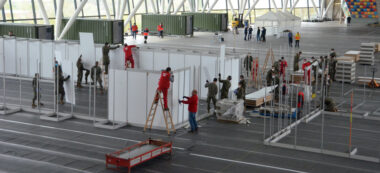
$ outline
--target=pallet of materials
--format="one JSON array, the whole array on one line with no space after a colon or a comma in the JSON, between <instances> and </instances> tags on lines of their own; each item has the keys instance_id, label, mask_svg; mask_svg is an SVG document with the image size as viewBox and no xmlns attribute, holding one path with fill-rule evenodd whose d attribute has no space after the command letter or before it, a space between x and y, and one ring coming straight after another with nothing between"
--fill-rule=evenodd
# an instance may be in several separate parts
<instances>
[{"instance_id":1,"label":"pallet of materials","mask_svg":"<svg viewBox=\"0 0 380 173\"><path fill-rule=\"evenodd\" d=\"M292 83L300 84L303 80L304 82L304 73L303 71L299 71L297 72L293 72L295 73L291 74ZM315 80L314 75L311 75L311 82L314 82Z\"/></svg>"},{"instance_id":2,"label":"pallet of materials","mask_svg":"<svg viewBox=\"0 0 380 173\"><path fill-rule=\"evenodd\" d=\"M355 61L355 58L351 56L339 56L341 57L337 57L336 60L339 61Z\"/></svg>"},{"instance_id":3,"label":"pallet of materials","mask_svg":"<svg viewBox=\"0 0 380 173\"><path fill-rule=\"evenodd\" d=\"M375 43L362 43L360 49L360 58L359 63L361 64L370 65L374 65L374 57L375 47Z\"/></svg>"},{"instance_id":4,"label":"pallet of materials","mask_svg":"<svg viewBox=\"0 0 380 173\"><path fill-rule=\"evenodd\" d=\"M360 51L356 51L350 50L351 51L347 51L344 55L346 57L353 57L355 62L358 62L360 59Z\"/></svg>"},{"instance_id":5,"label":"pallet of materials","mask_svg":"<svg viewBox=\"0 0 380 173\"><path fill-rule=\"evenodd\" d=\"M246 94L246 99L245 101L247 106L256 107L257 107L264 104L266 102L268 102L272 100L272 96L271 92L274 90L277 85L275 86L265 87L259 90L254 92L247 95Z\"/></svg>"},{"instance_id":6,"label":"pallet of materials","mask_svg":"<svg viewBox=\"0 0 380 173\"><path fill-rule=\"evenodd\" d=\"M355 81L356 64L355 63L353 60L349 61L343 60L338 60L336 68L336 72L335 77L337 81L348 83L354 83Z\"/></svg>"},{"instance_id":7,"label":"pallet of materials","mask_svg":"<svg viewBox=\"0 0 380 173\"><path fill-rule=\"evenodd\" d=\"M217 119L221 121L225 121L235 123L242 124L246 124L250 122L244 117L244 100L234 100L224 99L219 101L218 101L216 105L216 111L215 109Z\"/></svg>"},{"instance_id":8,"label":"pallet of materials","mask_svg":"<svg viewBox=\"0 0 380 173\"><path fill-rule=\"evenodd\" d=\"M357 77L357 83L360 84L368 84L372 79L372 77ZM373 79L377 82L375 83L380 83L380 78L375 78Z\"/></svg>"},{"instance_id":9,"label":"pallet of materials","mask_svg":"<svg viewBox=\"0 0 380 173\"><path fill-rule=\"evenodd\" d=\"M164 142L162 141L150 139L134 145L113 153L107 154L106 155L106 165L107 169L113 169L118 170L123 167L128 168L128 172L131 172L131 168L145 162L164 154L170 154L171 156L172 150L172 142ZM113 165L115 167L110 167L109 165Z\"/></svg>"},{"instance_id":10,"label":"pallet of materials","mask_svg":"<svg viewBox=\"0 0 380 173\"><path fill-rule=\"evenodd\" d=\"M276 106L274 107L261 107L259 110L259 114L262 116L272 116L276 118L280 117L283 118L289 118L296 119L297 114L296 112L296 108L289 109L289 107L287 106L282 106L280 107Z\"/></svg>"}]
</instances>

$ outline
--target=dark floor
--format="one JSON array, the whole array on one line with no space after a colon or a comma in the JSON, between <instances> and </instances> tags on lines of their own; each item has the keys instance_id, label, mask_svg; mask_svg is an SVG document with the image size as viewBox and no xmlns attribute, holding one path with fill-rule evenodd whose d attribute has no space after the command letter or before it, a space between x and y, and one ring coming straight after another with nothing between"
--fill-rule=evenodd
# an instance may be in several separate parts
<instances>
[{"instance_id":1,"label":"dark floor","mask_svg":"<svg viewBox=\"0 0 380 173\"><path fill-rule=\"evenodd\" d=\"M198 134L187 133L186 129L179 129L175 135L168 137L164 131L155 130L143 133L142 128L129 126L116 130L107 130L95 128L92 121L73 119L58 123L40 120L38 114L27 112L19 112L13 114L0 116L0 172L28 173L33 172L116 172L105 168L105 154L116 151L145 140L150 137L174 142L174 153L172 159L164 156L154 159L132 169L132 172L166 173L173 172L224 172L228 173L243 172L330 172L338 173L359 172L380 172L380 164L369 162L269 146L263 144L263 139L274 133L295 120L256 118L246 114L252 123L247 125L219 122L213 116L199 122L200 129ZM306 51L327 51L334 46L339 54L349 49L357 48L360 42L376 41L380 42L380 30L372 28L349 28L333 27L309 27L303 28L303 39L301 46ZM379 110L380 94L379 89L368 89L361 85L343 84L336 82L332 85L330 94L337 103L341 112L347 112L350 108L350 94L353 88L354 94L354 114L361 114L368 112L371 117L379 116L374 114ZM358 148L358 154L379 157L379 130L380 121L354 118L353 122L352 141L353 146ZM324 148L344 152L348 149L347 138L349 121L346 117L331 116L324 115ZM321 146L321 115L308 124L302 123L297 127L297 144L317 148ZM89 96L86 87L76 91L77 104L74 108L74 114L88 114ZM6 98L8 103L19 104L19 83L15 80L6 80ZM43 84L42 97L46 108L53 109L53 84ZM107 94L101 96L98 92L96 107L97 117L107 117ZM30 81L22 81L22 105L31 105L32 94ZM269 38L269 42L273 42L273 46L286 45L286 40ZM279 142L292 144L294 140L294 132L283 139ZM202 39L190 38L182 42L202 43ZM357 75L361 76L366 71L365 66L360 66ZM66 104L59 111L71 112L70 105ZM206 105L202 100L199 114L204 114ZM175 42L176 38L169 38L166 42ZM228 46L234 46L231 41ZM242 45L246 44L241 40ZM380 76L379 71L376 76Z\"/></svg>"}]
</instances>

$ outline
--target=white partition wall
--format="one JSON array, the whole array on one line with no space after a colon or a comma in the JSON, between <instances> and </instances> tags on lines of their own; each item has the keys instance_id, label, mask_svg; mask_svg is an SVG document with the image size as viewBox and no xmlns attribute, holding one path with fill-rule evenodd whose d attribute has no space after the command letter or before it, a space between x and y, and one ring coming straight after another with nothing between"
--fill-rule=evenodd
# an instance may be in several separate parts
<instances>
[{"instance_id":1,"label":"white partition wall","mask_svg":"<svg viewBox=\"0 0 380 173\"><path fill-rule=\"evenodd\" d=\"M5 61L6 65L5 68L5 72L8 74L16 74L16 58L14 57L17 57L16 50L16 39L14 38L4 38L4 49Z\"/></svg>"},{"instance_id":2,"label":"white partition wall","mask_svg":"<svg viewBox=\"0 0 380 173\"><path fill-rule=\"evenodd\" d=\"M38 67L38 62L40 62L41 53L40 50L41 50L40 45L41 44L39 40L29 40L28 44L29 48L28 47L29 61L29 77L34 77L34 74L39 72Z\"/></svg>"},{"instance_id":3,"label":"white partition wall","mask_svg":"<svg viewBox=\"0 0 380 173\"><path fill-rule=\"evenodd\" d=\"M79 50L79 44L77 43L69 42L68 41L66 50L67 52L67 59L74 64L74 67L72 79L75 81L77 80L77 76L78 72L77 70L76 63L80 55ZM88 65L84 68L88 68L86 69L90 70L90 66ZM85 78L84 76L83 79ZM89 77L90 79L90 76Z\"/></svg>"},{"instance_id":4,"label":"white partition wall","mask_svg":"<svg viewBox=\"0 0 380 173\"><path fill-rule=\"evenodd\" d=\"M202 56L201 61L200 69L201 75L200 82L202 85L207 81L205 80L211 81L214 79L212 78L218 77L218 58L214 56ZM200 98L204 99L207 98L208 89L202 86L200 92L201 90Z\"/></svg>"},{"instance_id":5,"label":"white partition wall","mask_svg":"<svg viewBox=\"0 0 380 173\"><path fill-rule=\"evenodd\" d=\"M52 79L54 75L53 74L54 56L54 42L52 41L42 41L41 44L41 58L40 56L41 62L41 77L43 78L47 78Z\"/></svg>"},{"instance_id":6,"label":"white partition wall","mask_svg":"<svg viewBox=\"0 0 380 173\"><path fill-rule=\"evenodd\" d=\"M17 52L16 63L17 69L16 69L18 73L21 73L18 75L24 76L28 76L29 63L28 50L28 40L26 39L16 39L16 50L20 50L18 51Z\"/></svg>"},{"instance_id":7,"label":"white partition wall","mask_svg":"<svg viewBox=\"0 0 380 173\"><path fill-rule=\"evenodd\" d=\"M155 94L160 76L160 71L132 70L117 70L111 69L109 78L110 82L108 100L109 98L108 118L110 121L123 122L127 122L132 125L139 126L144 126L152 104L154 99ZM174 123L177 127L187 121L187 107L179 104L178 100L185 96L189 96L190 92L189 82L191 78L190 68L183 69L174 71L175 80L168 92L168 104L171 109ZM164 122L162 107L158 106L153 125L154 128L161 129L165 128L165 120ZM134 82L127 82L132 81Z\"/></svg>"}]
</instances>

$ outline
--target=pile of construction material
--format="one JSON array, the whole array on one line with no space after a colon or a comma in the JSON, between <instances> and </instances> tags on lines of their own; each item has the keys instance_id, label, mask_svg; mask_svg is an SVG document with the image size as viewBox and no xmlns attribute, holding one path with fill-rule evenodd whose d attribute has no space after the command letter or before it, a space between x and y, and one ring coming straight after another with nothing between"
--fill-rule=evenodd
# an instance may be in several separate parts
<instances>
[{"instance_id":1,"label":"pile of construction material","mask_svg":"<svg viewBox=\"0 0 380 173\"><path fill-rule=\"evenodd\" d=\"M218 120L228 121L241 124L245 124L250 123L248 119L247 119L243 116L244 112L244 100L232 100L224 99L219 101L218 101L216 105L216 115Z\"/></svg>"},{"instance_id":2,"label":"pile of construction material","mask_svg":"<svg viewBox=\"0 0 380 173\"><path fill-rule=\"evenodd\" d=\"M376 44L374 43L362 43L360 49L360 58L359 63L361 64L370 65L374 65L374 53L376 49Z\"/></svg>"},{"instance_id":3,"label":"pile of construction material","mask_svg":"<svg viewBox=\"0 0 380 173\"><path fill-rule=\"evenodd\" d=\"M273 86L265 87L259 90L254 92L247 95L246 96L246 105L248 106L257 107L263 104L272 100L272 94L271 92L278 86L277 85Z\"/></svg>"},{"instance_id":4,"label":"pile of construction material","mask_svg":"<svg viewBox=\"0 0 380 173\"><path fill-rule=\"evenodd\" d=\"M272 107L269 106L265 107L261 107L259 110L259 114L262 116L272 116L276 118L278 118L280 115L280 118L291 118L295 119L296 117L296 108L290 108L290 106L288 105L282 105L284 104L278 105L277 104Z\"/></svg>"},{"instance_id":5,"label":"pile of construction material","mask_svg":"<svg viewBox=\"0 0 380 173\"><path fill-rule=\"evenodd\" d=\"M351 51L347 51L344 55L346 57L352 57L355 62L358 62L360 59L360 51L359 51L349 50Z\"/></svg>"},{"instance_id":6,"label":"pile of construction material","mask_svg":"<svg viewBox=\"0 0 380 173\"><path fill-rule=\"evenodd\" d=\"M356 64L355 63L353 60L349 61L343 60L338 60L337 63L336 68L336 72L335 77L336 81L338 81L348 83L354 83L355 81Z\"/></svg>"}]
</instances>

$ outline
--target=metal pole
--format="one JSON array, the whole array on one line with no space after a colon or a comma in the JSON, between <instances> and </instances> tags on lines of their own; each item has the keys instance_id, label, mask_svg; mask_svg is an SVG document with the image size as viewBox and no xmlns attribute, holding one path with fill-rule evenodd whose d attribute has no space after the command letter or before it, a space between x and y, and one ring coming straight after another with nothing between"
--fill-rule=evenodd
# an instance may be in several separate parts
<instances>
[{"instance_id":1,"label":"metal pole","mask_svg":"<svg viewBox=\"0 0 380 173\"><path fill-rule=\"evenodd\" d=\"M114 128L115 116L115 87L116 83L115 74L116 70L113 70L113 94L112 92L113 96L113 109L112 113L113 111L113 116L112 125Z\"/></svg>"},{"instance_id":2,"label":"metal pole","mask_svg":"<svg viewBox=\"0 0 380 173\"><path fill-rule=\"evenodd\" d=\"M95 81L93 80L92 81L91 83L90 81L89 88L89 100L88 98L89 104L89 117L91 117L91 101L92 91L91 93L92 83ZM91 67L90 72L91 78L93 79L93 76L92 73L93 75L92 69ZM95 121L93 118L93 123L94 125Z\"/></svg>"},{"instance_id":3,"label":"metal pole","mask_svg":"<svg viewBox=\"0 0 380 173\"><path fill-rule=\"evenodd\" d=\"M48 16L46 12L45 6L44 5L42 1L43 0L37 0L38 5L39 5L41 16L43 17L44 21L44 23L48 25L50 24Z\"/></svg>"},{"instance_id":4,"label":"metal pole","mask_svg":"<svg viewBox=\"0 0 380 173\"><path fill-rule=\"evenodd\" d=\"M140 7L144 1L145 0L139 0L138 2L132 11L128 16L127 20L125 20L124 25L125 26L129 23L132 18L133 16L134 18L134 14L135 15L137 11Z\"/></svg>"},{"instance_id":5,"label":"metal pole","mask_svg":"<svg viewBox=\"0 0 380 173\"><path fill-rule=\"evenodd\" d=\"M78 16L80 12L86 4L89 1L87 0L83 0L80 4L78 8L74 13L72 17L71 17L62 31L62 33L61 33L59 38L57 39L60 40L64 37L66 33L70 28L75 21Z\"/></svg>"},{"instance_id":6,"label":"metal pole","mask_svg":"<svg viewBox=\"0 0 380 173\"><path fill-rule=\"evenodd\" d=\"M19 105L21 109L22 107L21 101L22 95L22 87L21 74L20 76L21 72L21 58L19 58L19 68L17 68L17 65L16 68L16 72L17 70L18 69L19 69L18 75L19 79ZM17 62L17 59L16 60Z\"/></svg>"},{"instance_id":7,"label":"metal pole","mask_svg":"<svg viewBox=\"0 0 380 173\"><path fill-rule=\"evenodd\" d=\"M264 117L263 115L264 119L264 135L263 139L265 140L266 136L266 122L267 110L266 112L267 108L266 106L267 100L266 101L267 95L267 82L265 81L265 90L264 105ZM262 79L263 80L264 82L264 79Z\"/></svg>"},{"instance_id":8,"label":"metal pole","mask_svg":"<svg viewBox=\"0 0 380 173\"><path fill-rule=\"evenodd\" d=\"M324 78L325 74L324 74L326 67L325 68L325 64L323 61L322 64L323 62L322 67L323 71L322 72L321 89L320 94L321 94L322 114L321 131L321 147L320 145L321 151L323 150L324 142L324 111L325 106L324 101L325 103L326 86L328 81L327 82L327 78ZM326 59L325 61L327 61Z\"/></svg>"},{"instance_id":9,"label":"metal pole","mask_svg":"<svg viewBox=\"0 0 380 173\"><path fill-rule=\"evenodd\" d=\"M182 0L180 4L178 6L173 13L174 15L178 13L179 9L184 5L185 1L186 0ZM168 12L169 12L169 8L168 7ZM169 5L170 5L170 4L169 3ZM173 6L174 6L174 5L173 4ZM169 14L169 13L168 13L168 14Z\"/></svg>"},{"instance_id":10,"label":"metal pole","mask_svg":"<svg viewBox=\"0 0 380 173\"><path fill-rule=\"evenodd\" d=\"M95 124L96 120L95 121L96 117L96 96L97 82L97 70L99 69L95 68L95 72L94 77L95 78L94 81L95 81L94 84L94 97L93 110L93 114L94 120L93 120Z\"/></svg>"},{"instance_id":11,"label":"metal pole","mask_svg":"<svg viewBox=\"0 0 380 173\"><path fill-rule=\"evenodd\" d=\"M157 14L157 11L155 5L154 0L150 0L150 3L153 10L154 14Z\"/></svg>"},{"instance_id":12,"label":"metal pole","mask_svg":"<svg viewBox=\"0 0 380 173\"><path fill-rule=\"evenodd\" d=\"M73 115L73 108L75 101L75 86L74 84L72 91L72 100L73 98L71 105L71 115ZM74 83L73 74L74 74L73 70L74 66L72 62L71 66L72 66L71 70L72 68L71 74L71 78L73 79L71 79Z\"/></svg>"}]
</instances>

